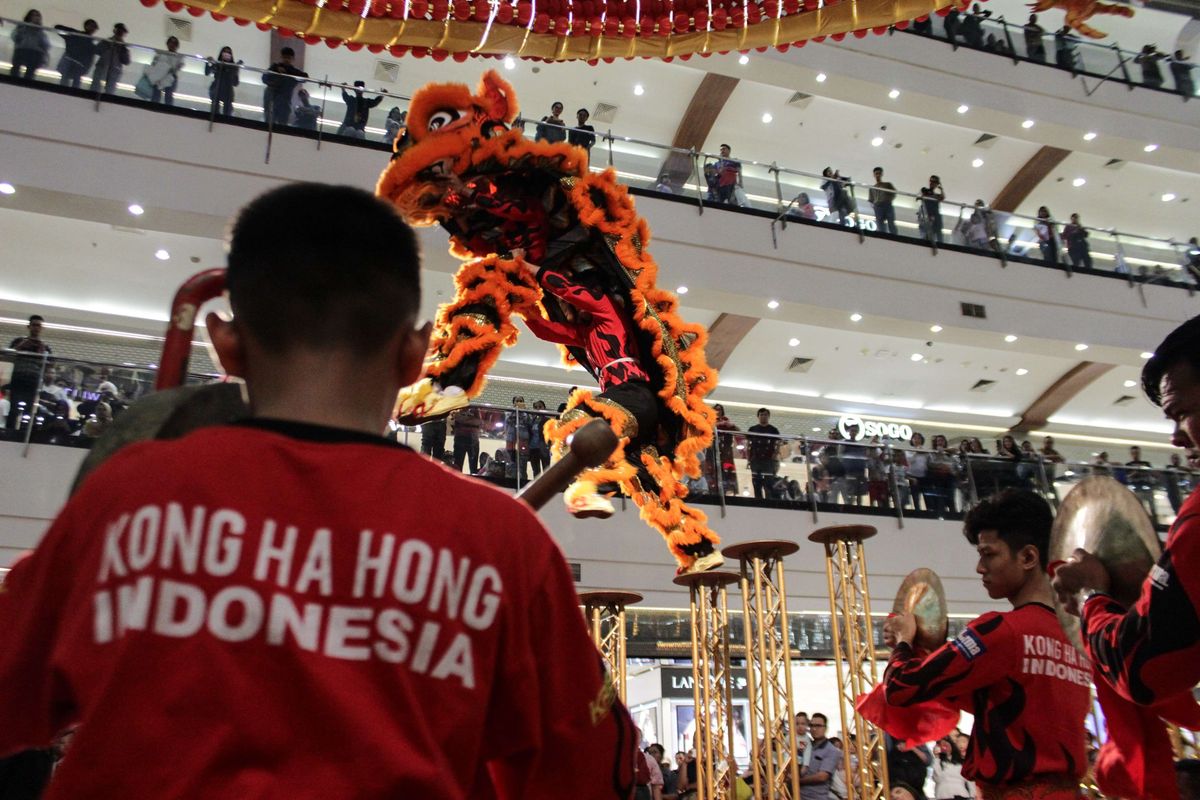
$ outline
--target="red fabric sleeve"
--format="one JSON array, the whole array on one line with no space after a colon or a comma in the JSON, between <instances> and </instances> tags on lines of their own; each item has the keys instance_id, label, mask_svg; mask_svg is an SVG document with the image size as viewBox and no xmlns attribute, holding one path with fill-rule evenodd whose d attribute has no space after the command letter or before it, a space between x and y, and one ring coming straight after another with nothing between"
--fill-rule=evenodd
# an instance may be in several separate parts
<instances>
[{"instance_id":1,"label":"red fabric sleeve","mask_svg":"<svg viewBox=\"0 0 1200 800\"><path fill-rule=\"evenodd\" d=\"M593 291L573 281L563 272L544 266L539 269L537 278L540 285L547 291L581 310L608 315L612 315L615 310L611 299L599 291Z\"/></svg>"},{"instance_id":2,"label":"red fabric sleeve","mask_svg":"<svg viewBox=\"0 0 1200 800\"><path fill-rule=\"evenodd\" d=\"M1087 654L1100 674L1121 696L1141 705L1147 705L1191 690L1200 680L1200 621L1196 612L1200 599L1200 502L1199 492L1186 503L1173 527L1163 554L1143 584L1140 597L1132 609L1126 609L1111 597L1096 594L1085 603L1082 613L1082 633Z\"/></svg>"},{"instance_id":3,"label":"red fabric sleeve","mask_svg":"<svg viewBox=\"0 0 1200 800\"><path fill-rule=\"evenodd\" d=\"M957 637L922 660L909 645L901 644L894 649L883 679L887 704L898 706L908 706L937 699L958 697L976 689L990 685L1019 667L1019 644L1000 613L991 612L974 619Z\"/></svg>"},{"instance_id":4,"label":"red fabric sleeve","mask_svg":"<svg viewBox=\"0 0 1200 800\"><path fill-rule=\"evenodd\" d=\"M524 318L527 326L536 337L545 341L568 345L583 346L583 343L574 327L567 324L553 321L539 316L531 315Z\"/></svg>"}]
</instances>

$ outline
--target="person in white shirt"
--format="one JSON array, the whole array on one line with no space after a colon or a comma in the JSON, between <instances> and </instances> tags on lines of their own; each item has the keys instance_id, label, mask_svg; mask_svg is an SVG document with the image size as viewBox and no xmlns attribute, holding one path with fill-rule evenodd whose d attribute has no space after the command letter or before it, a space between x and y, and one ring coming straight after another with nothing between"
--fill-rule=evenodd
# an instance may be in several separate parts
<instances>
[{"instance_id":1,"label":"person in white shirt","mask_svg":"<svg viewBox=\"0 0 1200 800\"><path fill-rule=\"evenodd\" d=\"M934 787L934 800L955 800L959 798L974 798L976 794L974 784L961 774L969 738L966 734L956 733L941 740L937 744L935 757L932 766L932 776Z\"/></svg>"}]
</instances>

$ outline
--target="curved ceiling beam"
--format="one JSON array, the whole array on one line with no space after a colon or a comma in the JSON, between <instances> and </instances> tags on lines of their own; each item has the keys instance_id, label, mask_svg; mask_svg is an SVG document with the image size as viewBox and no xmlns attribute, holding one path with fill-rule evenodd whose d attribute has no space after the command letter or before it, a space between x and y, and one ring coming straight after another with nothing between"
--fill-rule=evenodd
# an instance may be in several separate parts
<instances>
[{"instance_id":1,"label":"curved ceiling beam","mask_svg":"<svg viewBox=\"0 0 1200 800\"><path fill-rule=\"evenodd\" d=\"M1022 413L1020 421L1012 428L1013 432L1026 431L1043 427L1047 424L1049 418L1097 379L1114 368L1113 364L1084 361L1071 368L1059 378L1048 388Z\"/></svg>"},{"instance_id":2,"label":"curved ceiling beam","mask_svg":"<svg viewBox=\"0 0 1200 800\"><path fill-rule=\"evenodd\" d=\"M691 99L672 140L673 147L689 150L702 148L712 128L740 79L709 72L706 74ZM659 174L670 174L673 185L678 186L693 176L693 168L690 158L686 154L672 152L660 168Z\"/></svg>"},{"instance_id":3,"label":"curved ceiling beam","mask_svg":"<svg viewBox=\"0 0 1200 800\"><path fill-rule=\"evenodd\" d=\"M991 204L991 208L997 211L1014 212L1036 187L1070 154L1069 150L1048 146L1042 146L1037 153L1024 164L997 195Z\"/></svg>"},{"instance_id":4,"label":"curved ceiling beam","mask_svg":"<svg viewBox=\"0 0 1200 800\"><path fill-rule=\"evenodd\" d=\"M722 312L710 326L708 332L708 340L705 350L708 364L715 369L720 370L738 345L758 322L758 318Z\"/></svg>"}]
</instances>

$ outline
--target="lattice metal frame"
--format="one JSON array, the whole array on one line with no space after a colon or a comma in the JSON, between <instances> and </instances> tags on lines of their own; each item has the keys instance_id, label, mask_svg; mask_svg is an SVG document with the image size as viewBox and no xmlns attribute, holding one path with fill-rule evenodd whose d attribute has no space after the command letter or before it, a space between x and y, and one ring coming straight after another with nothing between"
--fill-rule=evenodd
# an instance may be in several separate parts
<instances>
[{"instance_id":1,"label":"lattice metal frame","mask_svg":"<svg viewBox=\"0 0 1200 800\"><path fill-rule=\"evenodd\" d=\"M738 580L738 575L721 570L677 576L675 583L688 586L692 629L693 693L695 714L697 795L696 800L733 800L737 769L734 753L734 734L732 704L732 678L730 664L730 638L727 587Z\"/></svg>"},{"instance_id":2,"label":"lattice metal frame","mask_svg":"<svg viewBox=\"0 0 1200 800\"><path fill-rule=\"evenodd\" d=\"M863 718L856 709L856 697L871 690L878 681L871 617L865 550L861 541L875 534L876 529L870 526L845 525L825 527L816 531L808 538L824 545L833 634L834 659L845 748L843 763L849 800L887 800L890 791L887 773L886 744L883 731ZM857 756L857 765L852 763L851 755ZM854 733L853 747L849 736Z\"/></svg>"},{"instance_id":3,"label":"lattice metal frame","mask_svg":"<svg viewBox=\"0 0 1200 800\"><path fill-rule=\"evenodd\" d=\"M724 550L725 556L739 559L742 590L750 724L751 767L755 800L792 800L799 797L799 761L796 757L796 736L792 718L794 703L791 663L791 647L787 630L786 591L782 558L798 550L796 543L785 541L762 541L735 545Z\"/></svg>"},{"instance_id":4,"label":"lattice metal frame","mask_svg":"<svg viewBox=\"0 0 1200 800\"><path fill-rule=\"evenodd\" d=\"M592 639L608 667L609 673L619 698L624 703L626 699L627 683L626 636L625 613L626 607L642 601L642 595L632 592L608 591L582 593L580 597Z\"/></svg>"}]
</instances>

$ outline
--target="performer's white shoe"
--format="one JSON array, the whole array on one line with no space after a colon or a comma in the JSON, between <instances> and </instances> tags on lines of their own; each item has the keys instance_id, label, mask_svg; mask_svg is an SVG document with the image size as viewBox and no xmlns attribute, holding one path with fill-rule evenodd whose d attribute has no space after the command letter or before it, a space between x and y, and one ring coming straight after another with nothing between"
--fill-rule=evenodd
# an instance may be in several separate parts
<instances>
[{"instance_id":1,"label":"performer's white shoe","mask_svg":"<svg viewBox=\"0 0 1200 800\"><path fill-rule=\"evenodd\" d=\"M421 422L441 418L458 409L468 405L470 399L460 387L451 386L444 389L429 378L425 378L410 386L402 388L398 394L394 414L395 419L401 424L417 424Z\"/></svg>"},{"instance_id":2,"label":"performer's white shoe","mask_svg":"<svg viewBox=\"0 0 1200 800\"><path fill-rule=\"evenodd\" d=\"M598 493L592 492L569 495L564 499L569 513L578 518L595 518L606 519L612 516L615 510L611 501L606 497Z\"/></svg>"},{"instance_id":3,"label":"performer's white shoe","mask_svg":"<svg viewBox=\"0 0 1200 800\"><path fill-rule=\"evenodd\" d=\"M714 549L712 552L697 558L686 568L680 568L676 574L689 574L709 571L717 568L723 565L724 559L720 552Z\"/></svg>"}]
</instances>

